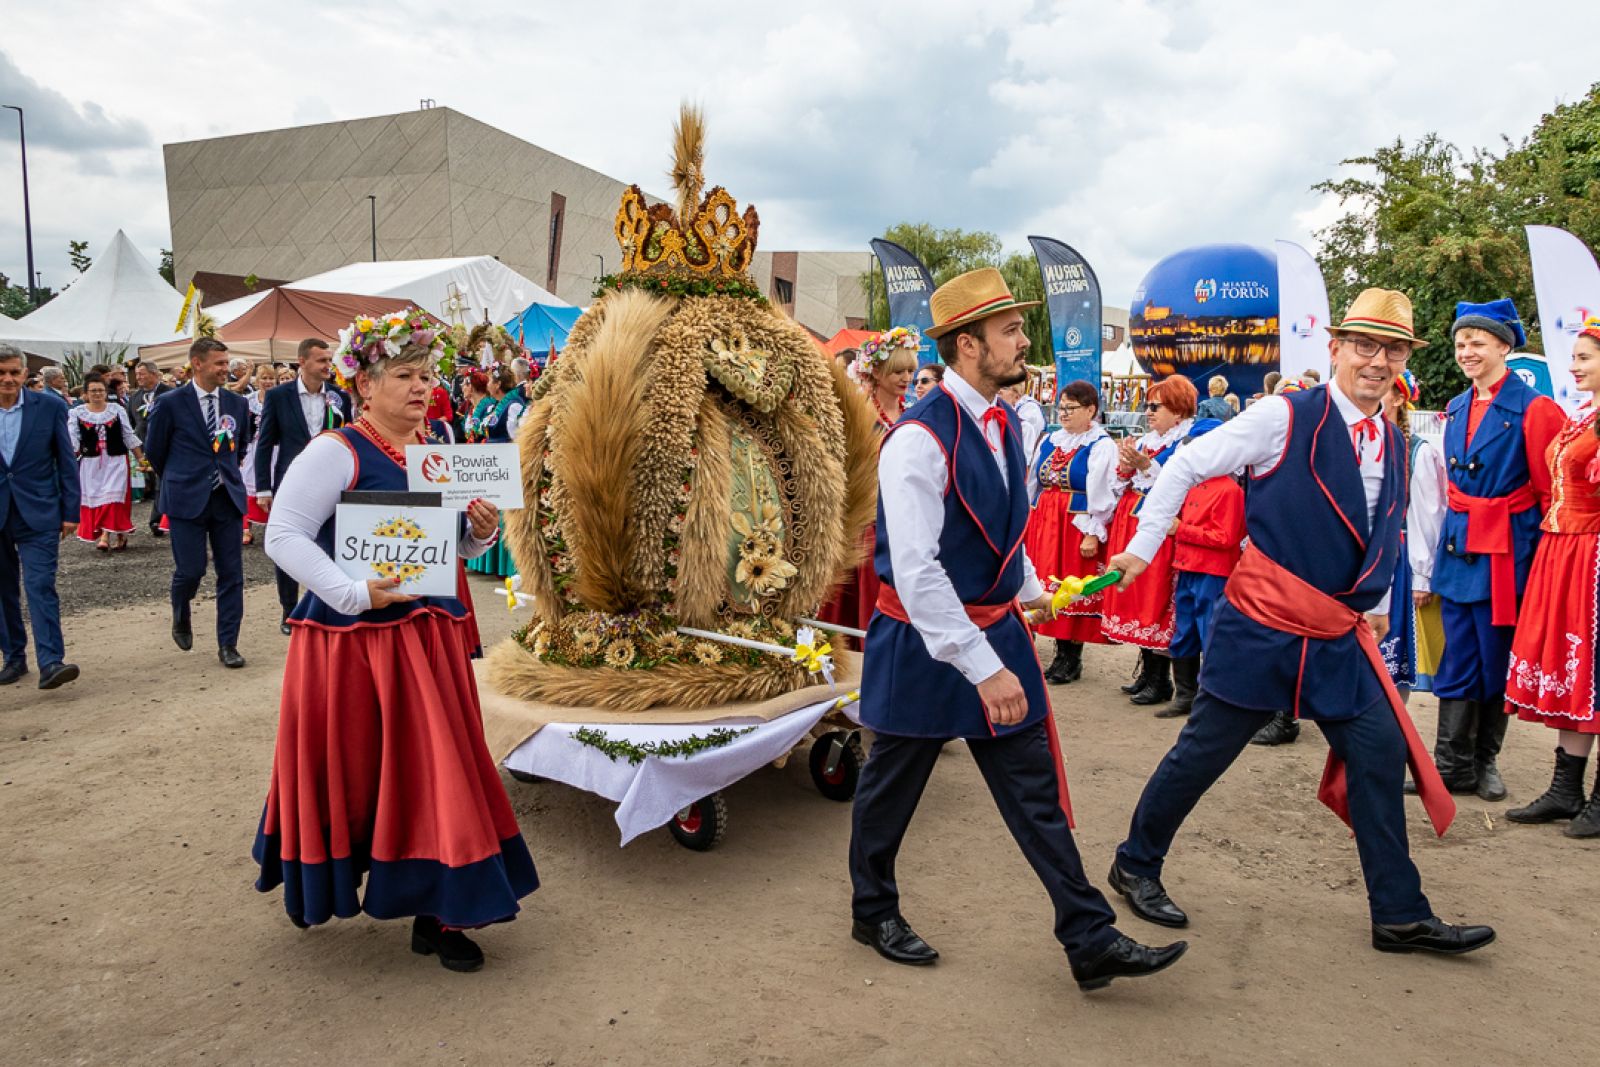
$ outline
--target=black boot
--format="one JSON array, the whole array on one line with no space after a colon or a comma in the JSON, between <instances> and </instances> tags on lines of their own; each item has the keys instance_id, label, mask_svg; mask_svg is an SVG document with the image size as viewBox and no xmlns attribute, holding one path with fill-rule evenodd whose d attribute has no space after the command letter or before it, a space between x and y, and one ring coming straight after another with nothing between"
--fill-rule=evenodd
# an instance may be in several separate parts
<instances>
[{"instance_id":1,"label":"black boot","mask_svg":"<svg viewBox=\"0 0 1600 1067\"><path fill-rule=\"evenodd\" d=\"M1167 657L1151 652L1146 665L1146 682L1144 687L1130 697L1130 702L1136 705L1149 706L1164 703L1173 697L1173 689L1170 677L1170 661Z\"/></svg>"},{"instance_id":2,"label":"black boot","mask_svg":"<svg viewBox=\"0 0 1600 1067\"><path fill-rule=\"evenodd\" d=\"M1131 682L1120 687L1122 692L1131 696L1144 688L1146 683L1149 659L1154 655L1147 650L1141 649L1135 674Z\"/></svg>"},{"instance_id":3,"label":"black boot","mask_svg":"<svg viewBox=\"0 0 1600 1067\"><path fill-rule=\"evenodd\" d=\"M1501 750L1509 722L1509 716L1505 714L1503 694L1479 705L1474 763L1477 780L1476 796L1486 801L1496 802L1506 800L1507 792L1497 766L1497 756Z\"/></svg>"},{"instance_id":4,"label":"black boot","mask_svg":"<svg viewBox=\"0 0 1600 1067\"><path fill-rule=\"evenodd\" d=\"M1200 657L1178 657L1171 660L1171 671L1174 682L1175 695L1171 704L1155 713L1155 717L1166 719L1184 717L1189 715L1198 692L1198 679L1200 668Z\"/></svg>"},{"instance_id":5,"label":"black boot","mask_svg":"<svg viewBox=\"0 0 1600 1067\"><path fill-rule=\"evenodd\" d=\"M1446 788L1453 794L1474 794L1478 786L1475 759L1475 738L1478 722L1478 709L1475 703L1463 700L1441 699L1439 703L1437 737L1434 753L1436 766Z\"/></svg>"},{"instance_id":6,"label":"black boot","mask_svg":"<svg viewBox=\"0 0 1600 1067\"><path fill-rule=\"evenodd\" d=\"M1565 836L1573 838L1589 838L1600 837L1600 772L1597 777L1593 792L1581 810L1569 823L1563 832Z\"/></svg>"},{"instance_id":7,"label":"black boot","mask_svg":"<svg viewBox=\"0 0 1600 1067\"><path fill-rule=\"evenodd\" d=\"M1297 740L1300 730L1300 723L1291 713L1279 712L1251 738L1251 745L1274 746L1292 743Z\"/></svg>"},{"instance_id":8,"label":"black boot","mask_svg":"<svg viewBox=\"0 0 1600 1067\"><path fill-rule=\"evenodd\" d=\"M1082 670L1081 661L1083 644L1056 638L1056 654L1050 666L1046 671L1044 676L1047 682L1054 684L1068 684L1081 678Z\"/></svg>"},{"instance_id":9,"label":"black boot","mask_svg":"<svg viewBox=\"0 0 1600 1067\"><path fill-rule=\"evenodd\" d=\"M1556 760L1552 783L1545 793L1526 806L1506 811L1506 818L1514 822L1528 824L1544 823L1576 816L1584 807L1583 785L1588 757L1571 756L1559 747L1555 751Z\"/></svg>"}]
</instances>

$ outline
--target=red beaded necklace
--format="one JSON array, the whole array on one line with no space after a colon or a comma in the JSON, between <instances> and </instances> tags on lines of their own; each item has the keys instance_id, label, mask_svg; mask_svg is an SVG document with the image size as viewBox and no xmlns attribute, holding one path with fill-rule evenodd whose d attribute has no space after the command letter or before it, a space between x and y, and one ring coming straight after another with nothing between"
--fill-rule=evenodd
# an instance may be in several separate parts
<instances>
[{"instance_id":1,"label":"red beaded necklace","mask_svg":"<svg viewBox=\"0 0 1600 1067\"><path fill-rule=\"evenodd\" d=\"M885 427L893 427L899 415L904 413L906 406L905 398L901 396L897 398L898 410L896 418L890 418L878 400L877 395L877 388L869 390L869 398L875 411L878 422Z\"/></svg>"},{"instance_id":2,"label":"red beaded necklace","mask_svg":"<svg viewBox=\"0 0 1600 1067\"><path fill-rule=\"evenodd\" d=\"M355 428L365 436L382 451L385 455L402 468L406 468L406 460L403 451L397 450L376 428L365 416L356 421ZM416 434L416 443L426 443L426 439L420 431Z\"/></svg>"}]
</instances>

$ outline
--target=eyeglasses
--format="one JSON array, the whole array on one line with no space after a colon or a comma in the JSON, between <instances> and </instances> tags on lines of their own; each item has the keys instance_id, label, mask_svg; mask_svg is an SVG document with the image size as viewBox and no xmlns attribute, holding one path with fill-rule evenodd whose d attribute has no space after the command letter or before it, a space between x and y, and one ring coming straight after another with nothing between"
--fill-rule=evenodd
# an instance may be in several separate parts
<instances>
[{"instance_id":1,"label":"eyeglasses","mask_svg":"<svg viewBox=\"0 0 1600 1067\"><path fill-rule=\"evenodd\" d=\"M1063 414L1070 414L1085 409L1085 405L1077 404L1063 404L1058 406L1058 411Z\"/></svg>"},{"instance_id":2,"label":"eyeglasses","mask_svg":"<svg viewBox=\"0 0 1600 1067\"><path fill-rule=\"evenodd\" d=\"M1367 337L1345 338L1360 359L1369 360L1382 352L1389 363L1393 365L1405 365L1412 351L1411 343L1401 341L1391 342L1386 344Z\"/></svg>"},{"instance_id":3,"label":"eyeglasses","mask_svg":"<svg viewBox=\"0 0 1600 1067\"><path fill-rule=\"evenodd\" d=\"M1148 403L1145 407L1147 412L1153 413L1162 409L1163 405L1157 401L1152 403Z\"/></svg>"},{"instance_id":4,"label":"eyeglasses","mask_svg":"<svg viewBox=\"0 0 1600 1067\"><path fill-rule=\"evenodd\" d=\"M923 385L930 385L935 384L936 380L931 377L920 377L916 380L916 384Z\"/></svg>"}]
</instances>

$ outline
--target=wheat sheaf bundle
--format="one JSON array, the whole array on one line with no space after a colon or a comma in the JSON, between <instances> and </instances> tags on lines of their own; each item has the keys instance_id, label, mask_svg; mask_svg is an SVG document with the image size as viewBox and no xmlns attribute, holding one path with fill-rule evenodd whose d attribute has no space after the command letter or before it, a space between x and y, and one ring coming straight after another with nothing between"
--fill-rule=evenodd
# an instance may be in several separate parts
<instances>
[{"instance_id":1,"label":"wheat sheaf bundle","mask_svg":"<svg viewBox=\"0 0 1600 1067\"><path fill-rule=\"evenodd\" d=\"M705 135L704 116L701 108L686 103L681 106L679 118L675 126L673 146L674 157L669 176L677 192L677 215L680 225L688 226L698 208L704 185L704 147Z\"/></svg>"}]
</instances>

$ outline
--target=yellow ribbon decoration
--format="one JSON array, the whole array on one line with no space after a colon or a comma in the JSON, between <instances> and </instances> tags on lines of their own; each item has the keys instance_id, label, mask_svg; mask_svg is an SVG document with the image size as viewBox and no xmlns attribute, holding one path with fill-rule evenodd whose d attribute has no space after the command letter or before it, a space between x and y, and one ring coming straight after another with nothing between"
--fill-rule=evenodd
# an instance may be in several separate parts
<instances>
[{"instance_id":1,"label":"yellow ribbon decoration","mask_svg":"<svg viewBox=\"0 0 1600 1067\"><path fill-rule=\"evenodd\" d=\"M831 646L826 640L822 640L820 644L814 645L805 642L797 643L793 653L795 661L801 664L811 673L817 673L825 669L828 664L828 657L832 651Z\"/></svg>"},{"instance_id":2,"label":"yellow ribbon decoration","mask_svg":"<svg viewBox=\"0 0 1600 1067\"><path fill-rule=\"evenodd\" d=\"M517 594L514 586L512 577L506 577L504 581L508 611L514 613L517 605Z\"/></svg>"}]
</instances>

